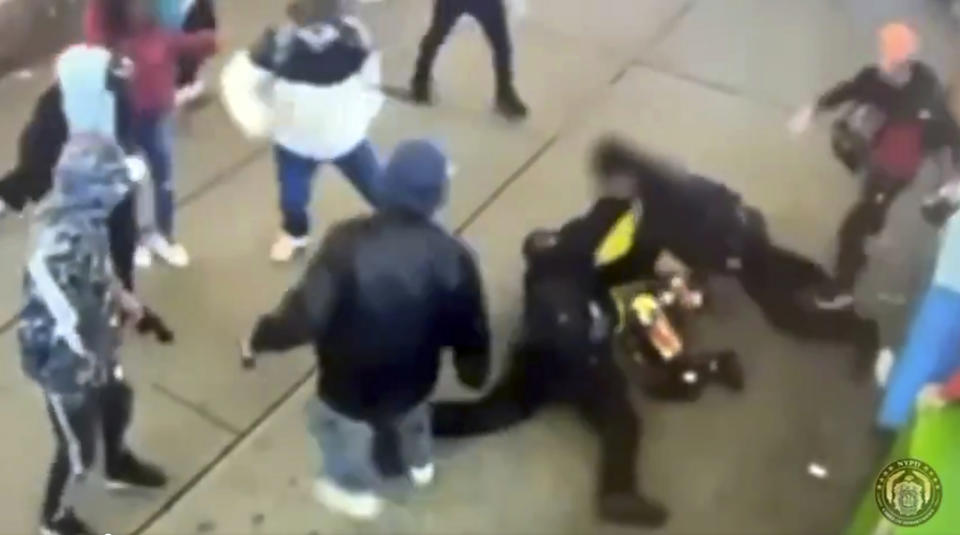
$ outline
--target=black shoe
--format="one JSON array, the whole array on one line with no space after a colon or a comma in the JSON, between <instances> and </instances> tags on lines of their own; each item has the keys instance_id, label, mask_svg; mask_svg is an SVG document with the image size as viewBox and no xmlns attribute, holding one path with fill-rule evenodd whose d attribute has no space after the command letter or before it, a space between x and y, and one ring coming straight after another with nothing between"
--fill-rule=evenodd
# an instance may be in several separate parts
<instances>
[{"instance_id":1,"label":"black shoe","mask_svg":"<svg viewBox=\"0 0 960 535\"><path fill-rule=\"evenodd\" d=\"M114 465L107 470L106 479L106 487L111 490L121 490L131 488L155 489L164 487L167 482L167 477L162 470L157 467L141 461L129 453L124 453Z\"/></svg>"},{"instance_id":2,"label":"black shoe","mask_svg":"<svg viewBox=\"0 0 960 535\"><path fill-rule=\"evenodd\" d=\"M424 105L430 105L432 102L432 93L429 81L418 78L415 77L411 83L410 98L411 101L417 104Z\"/></svg>"},{"instance_id":3,"label":"black shoe","mask_svg":"<svg viewBox=\"0 0 960 535\"><path fill-rule=\"evenodd\" d=\"M744 390L744 373L736 352L732 351L725 351L710 361L709 366L711 372L718 382L731 390L738 392Z\"/></svg>"},{"instance_id":4,"label":"black shoe","mask_svg":"<svg viewBox=\"0 0 960 535\"><path fill-rule=\"evenodd\" d=\"M41 535L93 535L93 531L82 521L77 517L72 509L68 509L56 519L44 521L40 529Z\"/></svg>"},{"instance_id":5,"label":"black shoe","mask_svg":"<svg viewBox=\"0 0 960 535\"><path fill-rule=\"evenodd\" d=\"M526 106L521 100L514 90L508 90L500 93L497 98L496 107L498 113L505 118L512 121L524 120L528 114L528 110Z\"/></svg>"},{"instance_id":6,"label":"black shoe","mask_svg":"<svg viewBox=\"0 0 960 535\"><path fill-rule=\"evenodd\" d=\"M650 527L659 527L665 524L669 515L664 507L639 495L618 493L606 495L600 498L599 505L599 513L603 520L616 524Z\"/></svg>"}]
</instances>

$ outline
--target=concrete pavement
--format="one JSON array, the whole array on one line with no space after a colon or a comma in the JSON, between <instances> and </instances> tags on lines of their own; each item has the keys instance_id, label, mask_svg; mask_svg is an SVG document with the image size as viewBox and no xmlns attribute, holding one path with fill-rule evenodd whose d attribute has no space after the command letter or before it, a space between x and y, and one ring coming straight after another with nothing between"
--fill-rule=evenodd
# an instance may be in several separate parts
<instances>
[{"instance_id":1,"label":"concrete pavement","mask_svg":"<svg viewBox=\"0 0 960 535\"><path fill-rule=\"evenodd\" d=\"M436 69L439 104L431 110L390 102L374 126L373 139L384 154L400 139L426 135L442 138L458 165L448 217L479 254L499 342L516 319L520 269L519 244L527 228L560 223L588 205L585 151L597 134L613 130L685 159L691 166L730 184L767 212L777 239L826 262L833 232L857 185L829 157L825 127L796 140L783 127L790 109L871 59L871 29L888 17L906 15L929 37L927 56L945 70L958 39L939 3L884 0L593 0L530 0L531 16L516 27L518 87L534 109L528 124L508 125L489 114L493 85L486 46L476 28L466 23L446 46ZM277 224L273 166L266 148L242 141L216 103L181 118L178 167L179 231L195 262L186 272L157 268L141 276L141 293L175 326L179 342L172 350L131 339L124 357L139 395L132 442L169 469L174 480L166 493L107 498L88 483L81 512L104 533L626 533L597 523L591 507L596 443L571 414L554 410L510 433L441 447L437 485L420 495L393 488L392 505L376 524L354 524L328 514L310 499L311 456L300 410L312 387L312 356L306 350L265 363L253 374L239 370L234 342L299 273L303 266L272 266L265 256ZM663 534L839 533L873 471L877 446L869 432L876 397L872 387L848 382L850 355L845 349L796 341L772 331L738 289L719 281L717 310L698 327L698 339L712 346L730 345L743 352L749 388L741 397L712 393L695 406L672 406L641 402L646 421L641 482L674 513ZM11 431L0 446L0 458L7 469L0 491L5 533L32 532L51 445L40 396L19 372L13 332L0 335L4 358L0 378L0 420ZM867 308L883 319L888 339L896 342L906 309L876 298L880 292L908 296L922 283L931 237L907 197L898 206L861 293ZM385 81L405 85L429 10L428 0L387 0L361 8L385 53ZM23 220L0 220L0 323L16 314L26 229ZM230 0L219 2L228 48L245 45L282 12L282 2ZM9 120L0 128L0 142L13 141L47 76L41 66L33 80L3 80L0 101ZM328 169L317 189L314 210L320 226L366 209L349 187ZM828 480L811 479L804 470L812 460L830 468ZM438 396L463 396L447 373ZM4 142L0 154L9 163L14 149Z\"/></svg>"}]
</instances>

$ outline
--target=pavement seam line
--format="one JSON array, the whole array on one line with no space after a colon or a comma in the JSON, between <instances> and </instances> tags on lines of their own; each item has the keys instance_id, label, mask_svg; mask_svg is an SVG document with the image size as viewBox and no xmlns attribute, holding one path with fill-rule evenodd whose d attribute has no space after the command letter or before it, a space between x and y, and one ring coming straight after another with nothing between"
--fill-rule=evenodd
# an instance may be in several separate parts
<instances>
[{"instance_id":1,"label":"pavement seam line","mask_svg":"<svg viewBox=\"0 0 960 535\"><path fill-rule=\"evenodd\" d=\"M235 427L219 417L215 415L205 408L176 393L170 389L159 383L154 381L150 385L156 392L164 396L170 401L175 403L191 411L212 425L235 436L241 434L242 430Z\"/></svg>"},{"instance_id":2,"label":"pavement seam line","mask_svg":"<svg viewBox=\"0 0 960 535\"><path fill-rule=\"evenodd\" d=\"M150 528L161 518L179 503L181 499L203 481L207 475L240 446L245 443L247 438L263 426L276 412L281 407L295 395L297 391L311 379L317 371L317 367L314 365L278 398L268 406L266 410L236 436L232 438L214 457L192 476L155 511L148 516L138 527L131 531L129 535L140 535Z\"/></svg>"}]
</instances>

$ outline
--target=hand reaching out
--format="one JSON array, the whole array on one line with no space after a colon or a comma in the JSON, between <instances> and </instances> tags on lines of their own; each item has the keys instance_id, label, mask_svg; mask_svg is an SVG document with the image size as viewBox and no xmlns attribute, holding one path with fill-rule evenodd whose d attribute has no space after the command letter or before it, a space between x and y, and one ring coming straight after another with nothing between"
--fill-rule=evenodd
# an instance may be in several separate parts
<instances>
[{"instance_id":1,"label":"hand reaching out","mask_svg":"<svg viewBox=\"0 0 960 535\"><path fill-rule=\"evenodd\" d=\"M788 129L795 135L799 135L807 131L812 123L815 113L814 107L809 105L802 108L795 113L788 122Z\"/></svg>"}]
</instances>

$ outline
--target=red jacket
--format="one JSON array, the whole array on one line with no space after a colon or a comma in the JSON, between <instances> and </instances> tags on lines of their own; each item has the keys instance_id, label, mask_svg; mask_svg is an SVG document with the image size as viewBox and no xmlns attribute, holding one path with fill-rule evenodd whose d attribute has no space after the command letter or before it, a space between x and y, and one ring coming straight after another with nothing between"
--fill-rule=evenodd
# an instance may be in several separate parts
<instances>
[{"instance_id":1,"label":"red jacket","mask_svg":"<svg viewBox=\"0 0 960 535\"><path fill-rule=\"evenodd\" d=\"M200 59L216 51L216 40L214 31L201 31L187 34L179 31L172 31L152 22L140 21L133 24L129 35L116 35L107 25L102 15L100 2L94 1L89 4L84 21L87 42L117 49L134 62L134 72L131 84L131 101L135 112L140 115L158 115L166 113L173 108L179 57L188 56Z\"/></svg>"}]
</instances>

